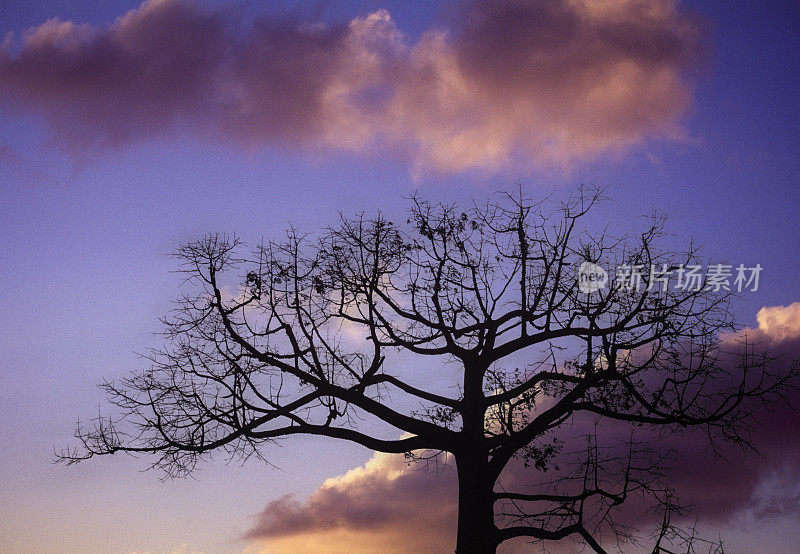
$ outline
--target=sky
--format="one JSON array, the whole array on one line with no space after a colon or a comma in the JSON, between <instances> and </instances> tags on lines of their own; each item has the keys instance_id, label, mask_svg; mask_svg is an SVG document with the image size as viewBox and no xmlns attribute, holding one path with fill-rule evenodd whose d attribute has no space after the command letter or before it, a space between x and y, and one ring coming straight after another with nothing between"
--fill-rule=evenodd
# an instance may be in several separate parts
<instances>
[{"instance_id":1,"label":"sky","mask_svg":"<svg viewBox=\"0 0 800 554\"><path fill-rule=\"evenodd\" d=\"M796 2L591 0L415 2L241 2L188 0L47 2L7 0L0 9L0 255L0 307L0 552L275 552L383 550L411 551L418 540L447 552L453 495L452 477L413 472L395 459L354 446L313 439L292 440L268 455L273 467L215 460L203 465L193 478L162 482L144 458L108 457L68 467L53 464L54 450L68 446L77 421L89 419L104 408L97 383L142 367L138 355L159 344L159 321L177 297L180 279L171 253L182 244L211 232L234 233L249 243L280 237L289 225L312 230L336 223L338 213L378 212L402 218L413 192L433 201L484 200L499 190L522 188L531 196L566 194L579 184L607 186L610 198L590 217L595 225L625 229L653 210L669 216L667 228L683 241L696 240L710 259L763 268L758 290L743 293L734 316L781 352L800 353L799 188L800 5ZM779 410L763 438L766 456L720 472L708 496L727 508L707 507L706 528L723 535L732 552L787 552L800 542L800 456L788 438L800 436L796 413ZM397 498L378 529L326 521L341 496L361 500L390 492ZM420 531L410 537L396 519L417 506ZM299 513L317 524L295 529L274 523ZM687 490L700 490L697 480L685 479Z\"/></svg>"}]
</instances>

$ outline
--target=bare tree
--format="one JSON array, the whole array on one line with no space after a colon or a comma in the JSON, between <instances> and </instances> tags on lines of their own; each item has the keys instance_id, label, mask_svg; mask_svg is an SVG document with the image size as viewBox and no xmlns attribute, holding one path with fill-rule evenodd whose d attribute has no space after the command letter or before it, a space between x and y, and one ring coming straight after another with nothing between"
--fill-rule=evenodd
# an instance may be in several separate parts
<instances>
[{"instance_id":1,"label":"bare tree","mask_svg":"<svg viewBox=\"0 0 800 554\"><path fill-rule=\"evenodd\" d=\"M571 537L602 553L601 542L635 540L636 531L614 516L630 498L649 498L663 522L654 536L655 552L668 552L669 544L690 552L698 545L693 532L676 530L670 519L684 510L665 483L669 475L665 454L631 438L623 447L602 447L595 430L576 443L565 429L582 417L666 434L693 427L705 429L712 444L722 438L746 446L753 410L784 393L792 373L748 349L736 365L720 361L719 334L734 328L729 311L730 295L707 287L705 281L684 289L664 285L653 272L643 271L640 286L609 284L590 294L580 288L576 270L584 261L607 267L661 268L666 272L698 260L694 247L680 253L664 249L664 219L651 217L641 233L614 238L585 228L586 214L601 198L601 192L581 189L564 202L536 202L506 194L465 211L412 198L408 222L400 226L382 217L342 218L340 224L312 238L290 230L287 241L266 243L248 255L238 240L213 235L178 250L190 289L166 324L167 346L149 356L149 368L118 383L103 384L119 413L76 432L83 446L62 454L68 462L116 452L151 453L168 475L186 475L205 454L221 449L233 456L265 456L267 444L298 433L348 440L377 451L422 456L427 452L450 452L456 464L459 487L456 553L493 552L501 542L519 537L547 542ZM531 471L519 490L509 490L502 477L514 463Z\"/></svg>"}]
</instances>

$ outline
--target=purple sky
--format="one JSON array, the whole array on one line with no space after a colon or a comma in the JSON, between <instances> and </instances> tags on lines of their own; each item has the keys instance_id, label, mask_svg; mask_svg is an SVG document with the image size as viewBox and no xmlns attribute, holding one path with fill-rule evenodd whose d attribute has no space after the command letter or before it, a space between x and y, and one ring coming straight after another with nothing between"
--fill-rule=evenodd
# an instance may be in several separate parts
<instances>
[{"instance_id":1,"label":"purple sky","mask_svg":"<svg viewBox=\"0 0 800 554\"><path fill-rule=\"evenodd\" d=\"M242 539L269 503L288 493L302 500L324 481L364 464L373 454L359 447L308 439L291 441L269 458L280 469L209 462L194 479L161 483L144 459L106 458L68 468L52 464L53 448L67 445L77 419L94 416L104 400L94 384L142 366L135 354L158 344L158 321L178 292L170 251L208 232L235 232L248 242L279 236L289 223L312 230L335 222L337 212L381 211L400 216L414 190L431 200L478 199L520 183L530 195L567 193L576 183L608 185L613 202L601 205L593 221L622 229L653 209L670 215L668 227L683 239L696 238L711 259L764 267L758 292L745 293L735 309L740 322L756 329L758 309L800 302L799 98L800 68L800 5L796 2L606 2L602 10L583 2L458 2L283 2L271 12L241 2L45 2L9 0L0 12L0 31L10 33L0 47L0 213L4 324L0 329L0 544L2 552L171 552L185 542L187 551L242 552L249 544ZM754 522L741 514L713 522L710 528L726 534L733 552L786 552L798 535L796 510Z\"/></svg>"}]
</instances>

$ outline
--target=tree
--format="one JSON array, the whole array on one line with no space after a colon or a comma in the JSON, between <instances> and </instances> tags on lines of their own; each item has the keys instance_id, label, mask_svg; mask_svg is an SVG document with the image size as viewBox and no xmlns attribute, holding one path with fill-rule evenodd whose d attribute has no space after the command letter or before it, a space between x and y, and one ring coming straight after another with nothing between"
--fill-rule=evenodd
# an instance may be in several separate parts
<instances>
[{"instance_id":1,"label":"tree","mask_svg":"<svg viewBox=\"0 0 800 554\"><path fill-rule=\"evenodd\" d=\"M118 383L103 384L119 413L76 432L82 446L62 454L67 462L115 452L154 453L156 466L173 476L189 473L204 455L221 449L232 455L265 457L268 444L297 433L352 441L374 450L420 457L432 452L449 452L455 461L459 486L456 552L493 552L500 543L520 536L542 541L575 537L599 553L609 536L621 542L634 534L614 517L631 498L650 498L662 515L654 552L679 544L691 551L695 536L671 526L671 517L683 509L665 482L669 474L664 455L646 441L628 439L623 449L601 447L596 430L585 434L585 447L574 448L566 428L582 418L663 433L702 427L712 443L720 439L746 446L753 411L785 392L792 374L747 348L734 366L719 357L719 334L734 328L729 311L730 295L700 283L690 288L665 287L656 273L642 271L640 287L620 280L587 292L575 271L585 262L605 267L661 268L663 275L700 260L694 247L680 253L665 250L664 218L650 217L642 233L615 238L583 228L587 212L603 198L601 192L581 189L564 202L534 201L506 194L464 211L412 197L408 224L399 226L381 216L345 218L315 238L291 230L286 241L265 243L248 255L239 240L214 235L182 247L177 254L190 289L165 323L166 347L149 355L149 368ZM521 490L508 490L502 478L512 464L532 472Z\"/></svg>"}]
</instances>

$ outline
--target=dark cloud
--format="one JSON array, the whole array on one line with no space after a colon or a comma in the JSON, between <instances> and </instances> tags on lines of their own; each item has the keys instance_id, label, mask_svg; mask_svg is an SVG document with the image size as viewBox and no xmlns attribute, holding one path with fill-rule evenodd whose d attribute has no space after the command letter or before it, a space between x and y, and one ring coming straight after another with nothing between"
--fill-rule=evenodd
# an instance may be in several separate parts
<instances>
[{"instance_id":1,"label":"dark cloud","mask_svg":"<svg viewBox=\"0 0 800 554\"><path fill-rule=\"evenodd\" d=\"M698 24L671 0L649 1L627 0L599 3L577 0L543 2L512 0L470 2L444 29L430 28L414 43L396 27L388 12L380 10L345 24L328 25L265 16L246 26L236 17L234 8L214 12L187 0L150 0L105 28L51 20L24 33L20 44L8 39L0 51L0 98L13 107L43 114L56 140L75 151L129 142L178 130L245 145L280 145L310 149L389 153L409 161L417 171L455 172L470 169L499 170L515 163L528 168L544 165L563 165L637 145L651 137L679 138L683 132L679 121L691 104L691 91L684 74L692 66L700 36Z\"/></svg>"},{"instance_id":2,"label":"dark cloud","mask_svg":"<svg viewBox=\"0 0 800 554\"><path fill-rule=\"evenodd\" d=\"M709 452L707 436L699 433L689 434L676 440L674 446L680 455L677 460L680 471L675 474L675 485L682 496L691 501L704 519L725 520L744 511L751 517L796 513L800 515L800 406L800 391L790 391L784 401L776 401L761 408L755 415L751 439L758 452L744 452L732 447L723 448L718 457ZM728 339L729 345L745 339L756 349L778 358L777 363L786 366L800 359L800 302L791 305L762 308L757 315L759 327Z\"/></svg>"}]
</instances>

